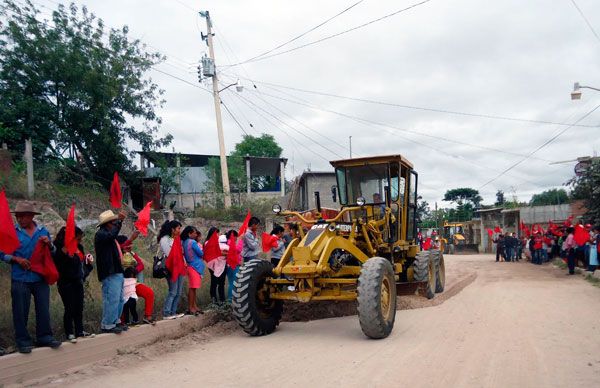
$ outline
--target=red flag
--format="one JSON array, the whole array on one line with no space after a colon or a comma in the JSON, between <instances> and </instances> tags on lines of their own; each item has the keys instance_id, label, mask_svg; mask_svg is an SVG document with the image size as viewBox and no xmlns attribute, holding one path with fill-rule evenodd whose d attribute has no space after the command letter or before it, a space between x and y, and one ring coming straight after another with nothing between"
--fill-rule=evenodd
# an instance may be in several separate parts
<instances>
[{"instance_id":1,"label":"red flag","mask_svg":"<svg viewBox=\"0 0 600 388\"><path fill-rule=\"evenodd\" d=\"M6 254L12 254L20 246L20 242L17 236L15 227L8 203L6 197L4 189L0 193L0 251Z\"/></svg>"},{"instance_id":2,"label":"red flag","mask_svg":"<svg viewBox=\"0 0 600 388\"><path fill-rule=\"evenodd\" d=\"M565 220L563 224L564 226L568 227L572 226L573 215L570 216L566 219L568 220Z\"/></svg>"},{"instance_id":3,"label":"red flag","mask_svg":"<svg viewBox=\"0 0 600 388\"><path fill-rule=\"evenodd\" d=\"M580 246L584 245L585 243L589 241L590 237L589 232L586 231L583 225L580 224L575 226L574 238L577 244Z\"/></svg>"},{"instance_id":4,"label":"red flag","mask_svg":"<svg viewBox=\"0 0 600 388\"><path fill-rule=\"evenodd\" d=\"M65 237L64 246L66 250L68 255L73 256L78 249L78 241L76 240L75 225L75 204L73 204L69 212L67 219L65 231Z\"/></svg>"},{"instance_id":5,"label":"red flag","mask_svg":"<svg viewBox=\"0 0 600 388\"><path fill-rule=\"evenodd\" d=\"M251 217L251 212L248 210L247 214L238 232L238 236L241 237L246 233L248 226L249 221Z\"/></svg>"},{"instance_id":6,"label":"red flag","mask_svg":"<svg viewBox=\"0 0 600 388\"><path fill-rule=\"evenodd\" d=\"M151 207L153 202L149 201L146 205L138 214L138 220L134 224L135 228L144 236L147 236L148 232L148 226L150 222L150 215Z\"/></svg>"},{"instance_id":7,"label":"red flag","mask_svg":"<svg viewBox=\"0 0 600 388\"><path fill-rule=\"evenodd\" d=\"M176 235L174 239L173 244L166 261L166 266L169 271L171 277L171 281L175 282L180 275L187 275L186 267L183 256L183 252L181 240L179 235Z\"/></svg>"},{"instance_id":8,"label":"red flag","mask_svg":"<svg viewBox=\"0 0 600 388\"><path fill-rule=\"evenodd\" d=\"M489 237L493 237L492 236L494 232L493 230L488 228L487 231Z\"/></svg>"},{"instance_id":9,"label":"red flag","mask_svg":"<svg viewBox=\"0 0 600 388\"><path fill-rule=\"evenodd\" d=\"M262 233L262 248L263 252L267 252L272 248L277 248L279 238L276 236L270 235L266 233Z\"/></svg>"},{"instance_id":10,"label":"red flag","mask_svg":"<svg viewBox=\"0 0 600 388\"><path fill-rule=\"evenodd\" d=\"M520 230L525 230L526 228L526 226L524 222L522 220L520 223Z\"/></svg>"},{"instance_id":11,"label":"red flag","mask_svg":"<svg viewBox=\"0 0 600 388\"><path fill-rule=\"evenodd\" d=\"M229 249L226 258L227 264L230 268L235 269L240 263L240 257L239 253L237 249L235 237L232 233L228 241L228 243Z\"/></svg>"},{"instance_id":12,"label":"red flag","mask_svg":"<svg viewBox=\"0 0 600 388\"><path fill-rule=\"evenodd\" d=\"M222 255L219 244L218 238L218 233L214 232L211 236L205 243L204 248L204 259L207 263L211 261Z\"/></svg>"},{"instance_id":13,"label":"red flag","mask_svg":"<svg viewBox=\"0 0 600 388\"><path fill-rule=\"evenodd\" d=\"M30 261L31 265L30 270L39 274L42 276L47 284L51 285L57 282L59 275L51 254L50 250L47 244L38 241L31 256Z\"/></svg>"},{"instance_id":14,"label":"red flag","mask_svg":"<svg viewBox=\"0 0 600 388\"><path fill-rule=\"evenodd\" d=\"M110 195L109 199L112 207L115 208L121 208L122 204L122 195L121 188L119 180L119 177L117 172L115 172L113 178L110 189Z\"/></svg>"},{"instance_id":15,"label":"red flag","mask_svg":"<svg viewBox=\"0 0 600 388\"><path fill-rule=\"evenodd\" d=\"M430 237L429 236L423 244L423 250L428 250L432 247L431 246L432 241Z\"/></svg>"},{"instance_id":16,"label":"red flag","mask_svg":"<svg viewBox=\"0 0 600 388\"><path fill-rule=\"evenodd\" d=\"M497 225L494 229L494 232L498 233L502 233L502 229L498 226Z\"/></svg>"}]
</instances>

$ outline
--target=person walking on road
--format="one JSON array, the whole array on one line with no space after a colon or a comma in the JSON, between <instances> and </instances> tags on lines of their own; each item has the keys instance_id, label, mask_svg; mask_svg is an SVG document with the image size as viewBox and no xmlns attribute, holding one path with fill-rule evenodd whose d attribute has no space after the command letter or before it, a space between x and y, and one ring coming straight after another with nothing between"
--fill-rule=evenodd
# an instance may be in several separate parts
<instances>
[{"instance_id":1,"label":"person walking on road","mask_svg":"<svg viewBox=\"0 0 600 388\"><path fill-rule=\"evenodd\" d=\"M97 272L98 278L102 285L102 297L103 307L102 312L101 331L105 333L110 333L119 334L127 329L126 325L121 324L120 317L122 313L124 303L123 298L123 284L124 280L122 262L122 253L117 238L122 226L122 222L126 216L125 212L120 212L117 216L110 209L100 214L95 237L94 244L96 254Z\"/></svg>"},{"instance_id":2,"label":"person walking on road","mask_svg":"<svg viewBox=\"0 0 600 388\"><path fill-rule=\"evenodd\" d=\"M17 220L16 231L20 246L10 255L0 251L0 261L11 265L11 289L13 324L17 348L20 353L32 353L33 343L27 328L31 299L33 295L35 306L36 328L36 340L35 345L39 347L50 347L55 349L61 346L61 342L56 340L53 336L50 320L49 306L50 300L50 288L41 275L30 270L31 266L31 257L38 243L44 244L54 251L48 230L34 221L34 216L41 214L36 211L33 203L29 201L18 201L14 213Z\"/></svg>"}]
</instances>

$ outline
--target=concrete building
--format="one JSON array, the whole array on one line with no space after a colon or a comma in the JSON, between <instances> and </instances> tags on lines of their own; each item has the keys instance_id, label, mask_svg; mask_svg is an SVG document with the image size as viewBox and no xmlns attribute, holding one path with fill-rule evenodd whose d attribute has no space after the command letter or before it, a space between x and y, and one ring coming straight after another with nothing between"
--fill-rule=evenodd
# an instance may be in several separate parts
<instances>
[{"instance_id":1,"label":"concrete building","mask_svg":"<svg viewBox=\"0 0 600 388\"><path fill-rule=\"evenodd\" d=\"M307 210L316 208L314 192L318 191L320 194L321 206L325 208L340 209L339 198L336 198L336 202L333 202L332 188L337 185L335 174L333 171L305 171L302 175L296 178L292 186L288 202L288 208L296 210Z\"/></svg>"},{"instance_id":2,"label":"concrete building","mask_svg":"<svg viewBox=\"0 0 600 388\"><path fill-rule=\"evenodd\" d=\"M186 154L153 152L137 152L140 156L140 168L144 173L143 183L144 189L144 202L152 200L156 203L170 204L175 200L176 206L191 209L200 206L214 204L222 194L213 192L210 183L214 177L209 177L210 171L208 167L210 158L219 159L219 155ZM285 190L285 167L288 159L282 158L275 158L246 156L243 161L246 173L244 185L230 180L233 202L242 203L247 200L255 200L263 198L275 198L279 200L286 195ZM182 172L175 187L171 188L163 199L156 197L161 195L160 164L168 166L166 171L173 171L177 168L181 168ZM238 189L245 186L243 190Z\"/></svg>"}]
</instances>

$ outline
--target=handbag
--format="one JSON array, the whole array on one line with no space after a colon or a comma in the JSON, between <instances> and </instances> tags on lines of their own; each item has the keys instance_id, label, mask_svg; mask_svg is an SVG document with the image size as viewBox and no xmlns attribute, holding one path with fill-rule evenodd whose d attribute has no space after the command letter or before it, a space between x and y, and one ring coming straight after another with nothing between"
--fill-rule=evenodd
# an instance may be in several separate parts
<instances>
[{"instance_id":1,"label":"handbag","mask_svg":"<svg viewBox=\"0 0 600 388\"><path fill-rule=\"evenodd\" d=\"M166 261L167 257L161 252L160 243L157 250L157 251L153 259L153 269L152 274L153 278L160 279L169 277L169 272L166 266Z\"/></svg>"}]
</instances>

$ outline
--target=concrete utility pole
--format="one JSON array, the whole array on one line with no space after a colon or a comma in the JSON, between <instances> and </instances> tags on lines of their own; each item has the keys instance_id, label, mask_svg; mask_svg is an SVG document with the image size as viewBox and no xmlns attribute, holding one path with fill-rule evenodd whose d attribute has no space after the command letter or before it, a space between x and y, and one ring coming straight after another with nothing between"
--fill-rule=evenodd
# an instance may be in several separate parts
<instances>
[{"instance_id":1,"label":"concrete utility pole","mask_svg":"<svg viewBox=\"0 0 600 388\"><path fill-rule=\"evenodd\" d=\"M35 188L34 186L33 165L33 161L32 142L30 138L25 141L25 157L27 169L27 175L28 197L31 198L34 196L34 192Z\"/></svg>"},{"instance_id":2,"label":"concrete utility pole","mask_svg":"<svg viewBox=\"0 0 600 388\"><path fill-rule=\"evenodd\" d=\"M226 157L224 139L222 123L221 110L220 106L221 102L219 94L218 81L213 44L212 24L208 10L206 11L205 16L207 24L207 42L209 49L209 55L214 65L215 72L212 78L212 84L215 109L219 144L220 158L220 163L222 175L222 179L224 199L224 204L225 208L231 208L231 197L227 161Z\"/></svg>"}]
</instances>

